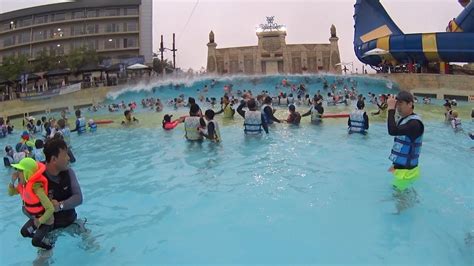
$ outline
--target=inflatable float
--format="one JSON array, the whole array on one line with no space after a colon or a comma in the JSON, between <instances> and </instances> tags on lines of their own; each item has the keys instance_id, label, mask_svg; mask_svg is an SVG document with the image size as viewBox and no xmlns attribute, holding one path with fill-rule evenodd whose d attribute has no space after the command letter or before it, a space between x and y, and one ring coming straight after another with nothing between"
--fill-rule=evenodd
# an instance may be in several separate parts
<instances>
[{"instance_id":1,"label":"inflatable float","mask_svg":"<svg viewBox=\"0 0 474 266\"><path fill-rule=\"evenodd\" d=\"M322 118L348 118L349 116L349 114L345 113L330 113L326 114L324 114L323 113Z\"/></svg>"},{"instance_id":2,"label":"inflatable float","mask_svg":"<svg viewBox=\"0 0 474 266\"><path fill-rule=\"evenodd\" d=\"M109 124L115 122L112 120L97 120L93 122L95 122L95 124Z\"/></svg>"}]
</instances>

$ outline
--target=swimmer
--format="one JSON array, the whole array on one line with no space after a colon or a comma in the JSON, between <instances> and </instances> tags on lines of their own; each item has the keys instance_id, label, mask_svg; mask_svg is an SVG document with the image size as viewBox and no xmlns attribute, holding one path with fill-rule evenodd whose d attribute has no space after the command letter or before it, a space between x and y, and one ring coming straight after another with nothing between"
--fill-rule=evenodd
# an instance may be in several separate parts
<instances>
[{"instance_id":1,"label":"swimmer","mask_svg":"<svg viewBox=\"0 0 474 266\"><path fill-rule=\"evenodd\" d=\"M255 99L251 98L245 98L241 103L237 109L237 111L244 119L244 133L247 135L262 135L262 128L268 135L268 126L261 112L257 110L257 104ZM243 110L244 106L248 108L248 112Z\"/></svg>"},{"instance_id":2,"label":"swimmer","mask_svg":"<svg viewBox=\"0 0 474 266\"><path fill-rule=\"evenodd\" d=\"M300 113L296 111L295 105L291 104L290 104L288 108L289 110L289 114L287 119L286 120L287 123L294 125L299 125L300 123L301 117Z\"/></svg>"},{"instance_id":3,"label":"swimmer","mask_svg":"<svg viewBox=\"0 0 474 266\"><path fill-rule=\"evenodd\" d=\"M199 128L199 131L201 135L214 142L219 142L221 141L221 137L219 127L217 121L214 120L214 116L215 114L213 110L209 109L205 111L205 115L204 117L207 123L205 128Z\"/></svg>"},{"instance_id":4,"label":"swimmer","mask_svg":"<svg viewBox=\"0 0 474 266\"><path fill-rule=\"evenodd\" d=\"M163 129L168 130L174 129L178 124L184 122L184 117L179 118L173 121L171 121L171 118L173 115L166 114L163 119L162 124Z\"/></svg>"},{"instance_id":5,"label":"swimmer","mask_svg":"<svg viewBox=\"0 0 474 266\"><path fill-rule=\"evenodd\" d=\"M456 132L464 130L462 128L462 126L461 119L458 117L459 115L457 111L456 110L452 110L452 115L453 119L451 121L451 126Z\"/></svg>"},{"instance_id":6,"label":"swimmer","mask_svg":"<svg viewBox=\"0 0 474 266\"><path fill-rule=\"evenodd\" d=\"M139 121L138 119L133 116L130 110L126 110L125 112L124 110L124 115L125 119L123 120L121 124L125 126L126 126L138 123Z\"/></svg>"},{"instance_id":7,"label":"swimmer","mask_svg":"<svg viewBox=\"0 0 474 266\"><path fill-rule=\"evenodd\" d=\"M350 113L350 115L348 121L349 130L349 134L353 133L357 133L366 134L369 127L369 119L366 112L364 110L365 105L364 101L359 100L357 103L357 109Z\"/></svg>"},{"instance_id":8,"label":"swimmer","mask_svg":"<svg viewBox=\"0 0 474 266\"><path fill-rule=\"evenodd\" d=\"M44 164L37 162L31 158L24 158L17 164L11 164L17 171L13 173L11 182L9 185L9 196L19 194L24 202L23 209L32 217L25 223L21 229L22 236L32 238L32 245L44 249L49 250L53 248L53 244L45 241L45 236L53 229L54 221L54 207L51 200L48 197L48 181L44 175L46 168ZM15 180L19 181L15 188Z\"/></svg>"}]
</instances>

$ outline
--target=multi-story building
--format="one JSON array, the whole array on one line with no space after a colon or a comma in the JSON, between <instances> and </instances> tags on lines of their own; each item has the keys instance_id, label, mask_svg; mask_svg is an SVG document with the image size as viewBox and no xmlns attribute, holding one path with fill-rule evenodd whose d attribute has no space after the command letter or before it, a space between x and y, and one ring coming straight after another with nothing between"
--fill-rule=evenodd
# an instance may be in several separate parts
<instances>
[{"instance_id":1,"label":"multi-story building","mask_svg":"<svg viewBox=\"0 0 474 266\"><path fill-rule=\"evenodd\" d=\"M110 58L109 62L127 60L149 64L152 64L152 0L78 0L27 8L0 14L0 62L7 56L25 55L32 61L43 51L51 55L66 55L73 49L83 47L95 50L103 57Z\"/></svg>"},{"instance_id":2,"label":"multi-story building","mask_svg":"<svg viewBox=\"0 0 474 266\"><path fill-rule=\"evenodd\" d=\"M207 68L207 73L224 74L235 74L239 73L248 74L266 74L289 73L311 73L324 72L341 73L340 60L340 55L338 45L338 38L336 34L336 29L333 24L330 30L331 34L328 44L287 44L285 39L286 35L286 28L273 22L273 17L267 17L267 24L261 24L256 33L258 38L258 46L252 46L225 48L217 48L212 30L209 36Z\"/></svg>"}]
</instances>

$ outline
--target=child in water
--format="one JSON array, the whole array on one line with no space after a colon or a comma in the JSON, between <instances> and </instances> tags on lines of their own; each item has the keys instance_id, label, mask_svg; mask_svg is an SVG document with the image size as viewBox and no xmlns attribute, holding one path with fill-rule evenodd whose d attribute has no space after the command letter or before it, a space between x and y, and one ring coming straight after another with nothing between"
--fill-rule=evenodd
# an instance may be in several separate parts
<instances>
[{"instance_id":1,"label":"child in water","mask_svg":"<svg viewBox=\"0 0 474 266\"><path fill-rule=\"evenodd\" d=\"M24 158L17 164L11 164L17 171L13 173L11 182L9 185L9 196L19 194L23 201L23 208L29 215L30 219L25 223L21 229L22 236L32 238L32 245L44 249L49 250L53 248L53 245L45 240L45 236L53 229L54 219L54 207L51 201L48 197L48 182L44 174L46 168L44 164L37 162L31 158ZM15 180L19 181L15 188Z\"/></svg>"}]
</instances>

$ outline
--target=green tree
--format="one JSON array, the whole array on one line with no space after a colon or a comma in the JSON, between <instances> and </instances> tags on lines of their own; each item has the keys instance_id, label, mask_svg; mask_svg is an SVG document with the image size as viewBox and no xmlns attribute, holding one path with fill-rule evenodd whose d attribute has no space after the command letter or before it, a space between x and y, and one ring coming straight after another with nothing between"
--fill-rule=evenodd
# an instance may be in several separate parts
<instances>
[{"instance_id":1,"label":"green tree","mask_svg":"<svg viewBox=\"0 0 474 266\"><path fill-rule=\"evenodd\" d=\"M84 47L80 47L82 48L75 49L71 51L68 55L66 59L66 64L67 66L73 73L78 71L81 67L85 66L88 64L98 64L99 60L99 56L95 50L91 50Z\"/></svg>"},{"instance_id":2,"label":"green tree","mask_svg":"<svg viewBox=\"0 0 474 266\"><path fill-rule=\"evenodd\" d=\"M153 70L158 73L161 74L163 73L163 69L167 70L166 71L166 73L172 73L173 71L173 66L172 62L168 61L168 59L164 59L163 63L160 59L154 57L153 62Z\"/></svg>"},{"instance_id":3,"label":"green tree","mask_svg":"<svg viewBox=\"0 0 474 266\"><path fill-rule=\"evenodd\" d=\"M13 80L15 80L20 74L29 72L32 70L30 65L28 62L28 58L24 55L23 55L15 57L16 56L9 56L4 58L2 64L0 68L0 75L2 79Z\"/></svg>"}]
</instances>

